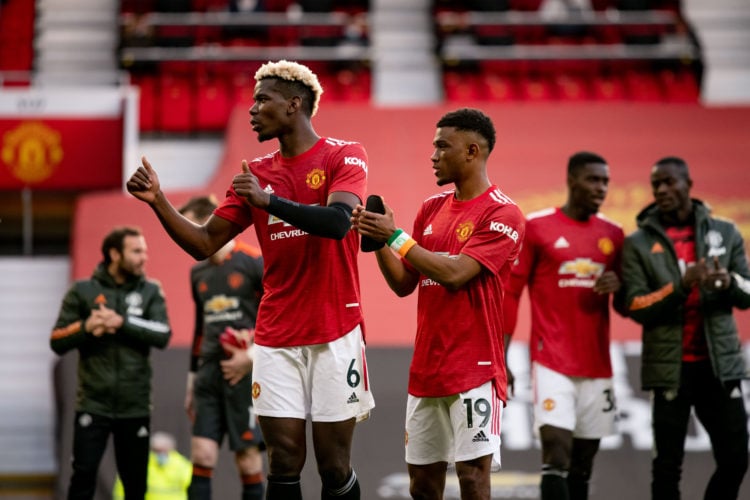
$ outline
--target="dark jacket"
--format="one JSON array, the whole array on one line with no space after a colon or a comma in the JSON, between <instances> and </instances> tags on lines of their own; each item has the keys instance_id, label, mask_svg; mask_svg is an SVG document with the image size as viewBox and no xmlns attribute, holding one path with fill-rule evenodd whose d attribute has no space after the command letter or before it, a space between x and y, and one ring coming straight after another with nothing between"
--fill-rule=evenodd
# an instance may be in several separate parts
<instances>
[{"instance_id":1,"label":"dark jacket","mask_svg":"<svg viewBox=\"0 0 750 500\"><path fill-rule=\"evenodd\" d=\"M650 204L637 217L638 229L625 239L623 250L623 266L624 298L629 317L643 326L643 343L641 380L643 389L679 388L682 358L683 307L690 290L682 286L682 275L673 245L660 222L655 204ZM733 312L734 307L745 309L750 307L750 271L741 234L731 221L712 217L707 206L698 200L693 200L695 219L696 261L704 257L708 263L718 256L720 265L728 270L732 279L729 289L718 291L700 289L701 309L709 354L714 374L722 381L747 378L748 374Z\"/></svg>"},{"instance_id":2,"label":"dark jacket","mask_svg":"<svg viewBox=\"0 0 750 500\"><path fill-rule=\"evenodd\" d=\"M164 298L159 285L142 277L133 277L121 286L117 284L101 263L90 279L75 282L65 295L58 318L52 332L50 343L53 350L59 355L73 349L79 350L77 403L76 410L114 418L128 418L149 416L151 408L151 377L152 373L149 357L151 347L165 348L171 335ZM98 308L100 303L114 310L125 319L122 327L113 334L104 334L98 337L84 331L84 324L93 309Z\"/></svg>"}]
</instances>

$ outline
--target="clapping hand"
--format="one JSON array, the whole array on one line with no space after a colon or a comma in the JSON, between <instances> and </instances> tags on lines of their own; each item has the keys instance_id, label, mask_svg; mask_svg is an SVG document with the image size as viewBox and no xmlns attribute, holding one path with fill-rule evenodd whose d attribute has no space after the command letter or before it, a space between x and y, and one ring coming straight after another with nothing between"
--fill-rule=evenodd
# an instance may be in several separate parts
<instances>
[{"instance_id":1,"label":"clapping hand","mask_svg":"<svg viewBox=\"0 0 750 500\"><path fill-rule=\"evenodd\" d=\"M108 308L101 303L98 309L93 309L89 317L85 322L84 327L85 331L90 332L94 337L99 337L106 333L113 334L122 326L124 319L112 309Z\"/></svg>"},{"instance_id":2,"label":"clapping hand","mask_svg":"<svg viewBox=\"0 0 750 500\"><path fill-rule=\"evenodd\" d=\"M719 261L718 256L713 256L713 265L706 265L705 275L703 281L703 286L705 289L718 291L723 290L729 287L731 278L726 268L721 268Z\"/></svg>"}]
</instances>

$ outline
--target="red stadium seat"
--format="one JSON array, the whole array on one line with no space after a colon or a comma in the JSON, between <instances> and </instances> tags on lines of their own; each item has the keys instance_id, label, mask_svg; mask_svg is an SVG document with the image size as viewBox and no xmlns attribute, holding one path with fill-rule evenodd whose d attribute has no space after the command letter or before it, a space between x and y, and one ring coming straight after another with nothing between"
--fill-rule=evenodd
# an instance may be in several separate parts
<instances>
[{"instance_id":1,"label":"red stadium seat","mask_svg":"<svg viewBox=\"0 0 750 500\"><path fill-rule=\"evenodd\" d=\"M33 63L33 45L35 10L35 2L24 0L6 0L0 8L0 70L23 71L31 71Z\"/></svg>"},{"instance_id":2,"label":"red stadium seat","mask_svg":"<svg viewBox=\"0 0 750 500\"><path fill-rule=\"evenodd\" d=\"M227 122L232 108L232 98L228 87L224 81L216 78L204 77L198 81L198 86L196 92L196 114L195 126L198 131L223 131L226 127Z\"/></svg>"},{"instance_id":3,"label":"red stadium seat","mask_svg":"<svg viewBox=\"0 0 750 500\"><path fill-rule=\"evenodd\" d=\"M264 6L267 11L276 12L285 12L293 1L294 0L265 0Z\"/></svg>"},{"instance_id":4,"label":"red stadium seat","mask_svg":"<svg viewBox=\"0 0 750 500\"><path fill-rule=\"evenodd\" d=\"M135 79L133 83L139 86L140 90L139 113L139 128L141 132L150 132L156 130L156 104L159 100L156 79L155 77L148 76Z\"/></svg>"},{"instance_id":5,"label":"red stadium seat","mask_svg":"<svg viewBox=\"0 0 750 500\"><path fill-rule=\"evenodd\" d=\"M180 77L162 76L160 83L160 96L157 107L158 119L158 123L160 130L167 132L175 132L184 133L193 131L193 111L192 107L194 101L193 90L190 83L190 79L186 77Z\"/></svg>"},{"instance_id":6,"label":"red stadium seat","mask_svg":"<svg viewBox=\"0 0 750 500\"><path fill-rule=\"evenodd\" d=\"M620 78L611 76L596 76L592 82L592 96L595 100L606 101L621 101L626 99L626 96L623 82Z\"/></svg>"},{"instance_id":7,"label":"red stadium seat","mask_svg":"<svg viewBox=\"0 0 750 500\"><path fill-rule=\"evenodd\" d=\"M659 102L663 100L663 95L661 86L655 75L645 71L628 71L625 76L625 84L628 95L631 100L642 102Z\"/></svg>"},{"instance_id":8,"label":"red stadium seat","mask_svg":"<svg viewBox=\"0 0 750 500\"><path fill-rule=\"evenodd\" d=\"M559 74L554 77L553 82L555 86L555 92L559 99L567 101L584 101L590 99L591 95L585 80L581 77L564 74Z\"/></svg>"},{"instance_id":9,"label":"red stadium seat","mask_svg":"<svg viewBox=\"0 0 750 500\"><path fill-rule=\"evenodd\" d=\"M532 101L545 101L554 100L555 98L554 90L550 82L546 77L540 76L535 76L522 80L520 87L520 96L523 100Z\"/></svg>"},{"instance_id":10,"label":"red stadium seat","mask_svg":"<svg viewBox=\"0 0 750 500\"><path fill-rule=\"evenodd\" d=\"M445 99L450 102L474 101L478 101L484 98L482 85L474 74L461 72L448 72L444 77Z\"/></svg>"},{"instance_id":11,"label":"red stadium seat","mask_svg":"<svg viewBox=\"0 0 750 500\"><path fill-rule=\"evenodd\" d=\"M665 99L671 102L698 102L700 95L700 90L693 74L687 70L674 71L668 70L662 70L659 75L660 80Z\"/></svg>"},{"instance_id":12,"label":"red stadium seat","mask_svg":"<svg viewBox=\"0 0 750 500\"><path fill-rule=\"evenodd\" d=\"M346 70L340 70L336 75L338 94L342 101L351 102L369 102L370 98L370 75L368 71L362 70L358 71Z\"/></svg>"},{"instance_id":13,"label":"red stadium seat","mask_svg":"<svg viewBox=\"0 0 750 500\"><path fill-rule=\"evenodd\" d=\"M484 94L487 99L494 102L502 102L514 100L518 98L516 81L512 77L495 74L488 74L483 77L484 90Z\"/></svg>"},{"instance_id":14,"label":"red stadium seat","mask_svg":"<svg viewBox=\"0 0 750 500\"><path fill-rule=\"evenodd\" d=\"M541 5L543 0L510 0L510 6L512 10L527 11L537 11Z\"/></svg>"},{"instance_id":15,"label":"red stadium seat","mask_svg":"<svg viewBox=\"0 0 750 500\"><path fill-rule=\"evenodd\" d=\"M252 76L242 72L240 72L235 74L229 79L231 100L232 104L245 106L249 109L253 104L253 98L255 85L255 81Z\"/></svg>"}]
</instances>

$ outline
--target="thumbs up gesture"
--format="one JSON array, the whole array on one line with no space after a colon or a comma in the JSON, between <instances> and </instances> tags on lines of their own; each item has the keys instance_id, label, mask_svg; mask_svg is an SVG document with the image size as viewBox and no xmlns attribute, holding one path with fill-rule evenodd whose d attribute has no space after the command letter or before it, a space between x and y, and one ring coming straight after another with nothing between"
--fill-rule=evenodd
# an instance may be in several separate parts
<instances>
[{"instance_id":1,"label":"thumbs up gesture","mask_svg":"<svg viewBox=\"0 0 750 500\"><path fill-rule=\"evenodd\" d=\"M246 199L249 204L259 208L266 208L270 202L270 194L264 191L260 186L258 178L252 173L246 160L243 160L241 166L241 173L234 176L232 186L238 195Z\"/></svg>"},{"instance_id":2,"label":"thumbs up gesture","mask_svg":"<svg viewBox=\"0 0 750 500\"><path fill-rule=\"evenodd\" d=\"M160 191L160 182L157 174L144 155L142 158L142 164L131 177L126 184L128 192L138 199L152 204Z\"/></svg>"}]
</instances>

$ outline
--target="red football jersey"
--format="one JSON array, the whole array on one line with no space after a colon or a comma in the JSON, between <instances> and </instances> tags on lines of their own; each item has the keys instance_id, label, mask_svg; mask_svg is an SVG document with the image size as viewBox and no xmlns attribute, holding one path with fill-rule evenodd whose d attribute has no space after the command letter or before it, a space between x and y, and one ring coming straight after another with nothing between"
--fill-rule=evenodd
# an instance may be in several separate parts
<instances>
[{"instance_id":1,"label":"red football jersey","mask_svg":"<svg viewBox=\"0 0 750 500\"><path fill-rule=\"evenodd\" d=\"M363 322L357 262L359 238L355 231L350 231L342 241L310 235L263 210L251 206L230 187L224 200L214 214L246 228L253 223L264 258L263 294L257 316L255 340L257 344L272 347L285 347L323 343L339 338ZM367 171L367 155L361 144L322 137L309 151L292 158L283 158L278 151L250 162L250 169L267 192L302 204L326 206L329 194L333 192L351 192L363 200L366 191Z\"/></svg>"},{"instance_id":2,"label":"red football jersey","mask_svg":"<svg viewBox=\"0 0 750 500\"><path fill-rule=\"evenodd\" d=\"M504 308L514 312L508 315L507 333L514 331L518 299L528 283L531 308L531 332L529 348L532 360L565 375L594 378L611 377L612 373L609 351L609 309L610 295L598 295L592 289L596 280L604 271L614 270L619 276L621 252L624 235L621 227L598 214L583 222L570 219L558 207L530 214L527 219L525 240L518 260L513 266Z\"/></svg>"},{"instance_id":3,"label":"red football jersey","mask_svg":"<svg viewBox=\"0 0 750 500\"><path fill-rule=\"evenodd\" d=\"M481 273L457 291L451 291L422 275L418 287L418 310L415 349L410 369L409 394L420 397L441 397L455 394L481 385L492 379L501 400L506 401L506 374L503 343L502 310L503 281L507 278L511 264L518 254L524 231L524 218L517 205L494 185L477 198L467 201L457 201L452 190L426 199L416 216L412 237L425 249L452 259L463 253L482 264Z\"/></svg>"},{"instance_id":4,"label":"red football jersey","mask_svg":"<svg viewBox=\"0 0 750 500\"><path fill-rule=\"evenodd\" d=\"M701 309L700 287L694 286L690 290L684 304L684 314L682 348L682 360L690 362L704 360L709 358L707 342L705 336L703 315ZM674 226L665 228L668 237L672 240L676 254L681 266L696 264L696 254L695 227L690 225L680 227Z\"/></svg>"}]
</instances>

